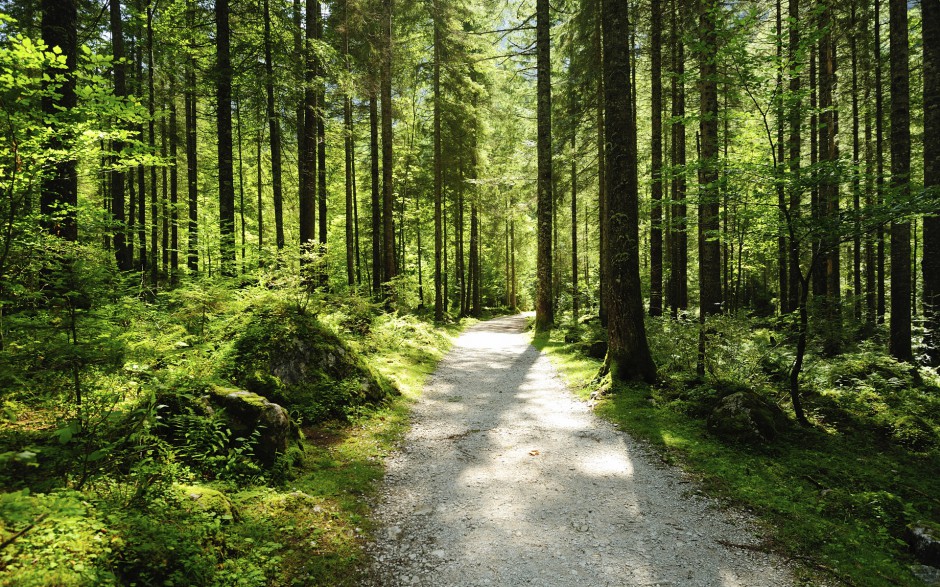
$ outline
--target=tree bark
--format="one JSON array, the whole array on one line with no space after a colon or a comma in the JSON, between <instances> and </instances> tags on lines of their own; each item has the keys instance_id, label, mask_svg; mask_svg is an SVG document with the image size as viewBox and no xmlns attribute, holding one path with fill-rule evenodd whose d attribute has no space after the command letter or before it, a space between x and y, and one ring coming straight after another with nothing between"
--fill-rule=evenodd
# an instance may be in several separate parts
<instances>
[{"instance_id":1,"label":"tree bark","mask_svg":"<svg viewBox=\"0 0 940 587\"><path fill-rule=\"evenodd\" d=\"M679 311L688 309L688 240L686 190L686 134L685 113L684 48L683 33L679 16L680 9L685 5L683 0L674 0L671 31L672 43L672 81L671 85L672 103L672 163L673 171L672 188L671 223L674 234L672 251L670 257L670 303L672 315L677 316Z\"/></svg>"},{"instance_id":2,"label":"tree bark","mask_svg":"<svg viewBox=\"0 0 940 587\"><path fill-rule=\"evenodd\" d=\"M371 207L372 249L372 295L376 298L380 297L381 285L384 281L383 269L382 238L382 209L380 193L379 142L379 128L378 99L374 92L370 97L370 147L371 179Z\"/></svg>"},{"instance_id":3,"label":"tree bark","mask_svg":"<svg viewBox=\"0 0 940 587\"><path fill-rule=\"evenodd\" d=\"M235 275L235 207L233 159L232 119L231 96L232 71L230 46L229 0L216 0L216 23L217 29L216 48L217 84L216 88L217 106L217 137L220 231L220 258L222 274L228 276Z\"/></svg>"},{"instance_id":4,"label":"tree bark","mask_svg":"<svg viewBox=\"0 0 940 587\"><path fill-rule=\"evenodd\" d=\"M820 28L825 31L819 42L819 68L820 148L821 178L819 192L820 217L824 224L831 227L824 231L822 240L825 297L822 327L824 352L830 355L838 354L841 350L842 336L840 254L840 200L839 189L840 181L838 165L839 157L837 141L838 129L837 106L834 101L834 94L836 78L836 48L830 26L832 21L832 6L826 6L820 14Z\"/></svg>"},{"instance_id":5,"label":"tree bark","mask_svg":"<svg viewBox=\"0 0 940 587\"><path fill-rule=\"evenodd\" d=\"M125 172L115 170L111 172L110 184L112 218L114 222L113 231L113 241L118 268L124 271L130 271L133 267L133 251L128 245L126 236L125 195ZM113 83L115 97L122 98L127 96L125 56L122 18L120 0L111 0L109 10L112 46L113 66ZM112 149L119 158L124 146L123 141L113 140Z\"/></svg>"},{"instance_id":6,"label":"tree bark","mask_svg":"<svg viewBox=\"0 0 940 587\"><path fill-rule=\"evenodd\" d=\"M650 263L650 303L649 312L651 316L661 316L663 311L663 246L662 213L663 188L662 181L662 18L661 0L651 0L651 38L650 43L651 58L651 178Z\"/></svg>"},{"instance_id":7,"label":"tree bark","mask_svg":"<svg viewBox=\"0 0 940 587\"><path fill-rule=\"evenodd\" d=\"M924 54L924 93L924 185L936 198L940 184L940 0L921 0ZM940 214L924 216L923 225L923 260L922 264L924 313L926 318L926 342L932 366L940 363Z\"/></svg>"},{"instance_id":8,"label":"tree bark","mask_svg":"<svg viewBox=\"0 0 940 587\"><path fill-rule=\"evenodd\" d=\"M317 62L312 42L316 37L316 7L319 3L311 0L306 5L304 64L303 139L301 143L301 162L299 211L300 215L299 230L302 261L309 262L309 255L315 251L316 233L317 179L317 80L316 76Z\"/></svg>"},{"instance_id":9,"label":"tree bark","mask_svg":"<svg viewBox=\"0 0 940 587\"><path fill-rule=\"evenodd\" d=\"M699 57L701 82L700 113L701 157L699 217L699 270L700 312L705 316L718 313L722 310L720 264L720 246L718 238L720 212L718 193L718 114L716 58L717 48L717 16L718 4L713 0L700 0L700 29L703 39Z\"/></svg>"},{"instance_id":10,"label":"tree bark","mask_svg":"<svg viewBox=\"0 0 940 587\"><path fill-rule=\"evenodd\" d=\"M862 244L860 215L861 211L860 138L860 126L858 90L858 38L857 0L852 0L850 16L850 45L852 97L852 122L853 160L851 169L852 179L853 211L856 219L854 223L853 252L853 280L854 316L857 321L862 319Z\"/></svg>"},{"instance_id":11,"label":"tree bark","mask_svg":"<svg viewBox=\"0 0 940 587\"><path fill-rule=\"evenodd\" d=\"M317 170L318 186L317 190L318 208L318 231L319 251L320 255L325 255L328 235L326 171L325 106L325 91L323 71L323 65L318 58L316 64L316 107L315 114L317 129ZM317 0L312 2L314 10L315 31L315 39L321 42L323 35L323 23L321 3ZM325 284L328 276L325 264L319 277L321 284Z\"/></svg>"},{"instance_id":12,"label":"tree bark","mask_svg":"<svg viewBox=\"0 0 940 587\"><path fill-rule=\"evenodd\" d=\"M175 76L171 75L170 88L169 124L170 130L169 140L170 156L169 180L170 186L170 262L169 279L171 285L177 285L179 276L179 217L178 206L179 192L178 161L178 145L179 141L178 128L178 116L175 89Z\"/></svg>"},{"instance_id":13,"label":"tree bark","mask_svg":"<svg viewBox=\"0 0 940 587\"><path fill-rule=\"evenodd\" d=\"M785 146L784 137L786 122L783 76L785 66L783 56L782 0L776 0L776 47L778 60L776 86L776 116L777 134L775 170L776 187L778 203L778 275L778 292L779 308L781 315L788 313L792 309L789 303L788 270L788 254L789 250L786 237L787 211Z\"/></svg>"},{"instance_id":14,"label":"tree bark","mask_svg":"<svg viewBox=\"0 0 940 587\"><path fill-rule=\"evenodd\" d=\"M790 63L789 77L790 102L789 121L789 166L791 186L789 192L789 221L794 227L799 220L803 191L801 187L801 132L802 114L800 56L799 0L789 0L788 14L789 30L788 56ZM801 253L799 240L791 238L789 254L789 281L788 279L790 307L795 309L800 305L801 295L800 287L802 282L800 269L801 263Z\"/></svg>"},{"instance_id":15,"label":"tree bark","mask_svg":"<svg viewBox=\"0 0 940 587\"><path fill-rule=\"evenodd\" d=\"M344 97L344 130L345 164L345 237L347 286L353 286L356 282L355 268L354 201L353 178L354 174L353 165L355 154L353 148L353 133L352 102L350 97L347 93ZM343 1L344 16L342 36L343 52L347 73L351 75L352 69L349 51L349 0Z\"/></svg>"},{"instance_id":16,"label":"tree bark","mask_svg":"<svg viewBox=\"0 0 940 587\"><path fill-rule=\"evenodd\" d=\"M397 268L395 247L393 172L392 97L391 87L392 83L392 26L393 0L383 0L382 29L383 42L381 86L381 117L383 192L383 232L384 278L386 282L397 276ZM386 292L388 297L391 292Z\"/></svg>"},{"instance_id":17,"label":"tree bark","mask_svg":"<svg viewBox=\"0 0 940 587\"><path fill-rule=\"evenodd\" d=\"M538 169L537 190L537 273L536 296L536 317L535 328L537 332L546 332L554 325L552 290L553 269L552 264L553 205L552 182L551 92L550 7L549 0L536 0L537 104L537 165Z\"/></svg>"},{"instance_id":18,"label":"tree bark","mask_svg":"<svg viewBox=\"0 0 940 587\"><path fill-rule=\"evenodd\" d=\"M875 0L874 37L875 82L876 106L875 122L876 146L876 205L881 206L884 202L884 147L883 143L884 105L884 97L882 75L883 65L881 31L881 8L882 0ZM877 298L877 315L879 324L884 324L886 311L886 271L885 236L883 227L879 227L877 233Z\"/></svg>"},{"instance_id":19,"label":"tree bark","mask_svg":"<svg viewBox=\"0 0 940 587\"><path fill-rule=\"evenodd\" d=\"M607 287L609 280L607 273L608 264L607 259L609 252L606 229L607 217L606 176L606 139L604 125L604 100L605 92L603 75L598 75L596 79L596 90L597 112L596 117L598 176L598 199L599 233L598 237L599 261L598 279L599 283L599 320L602 326L606 328L608 323L607 300L608 294ZM594 37L595 45L594 49L596 62L603 62L602 0L595 0L596 6L595 33Z\"/></svg>"},{"instance_id":20,"label":"tree bark","mask_svg":"<svg viewBox=\"0 0 940 587\"><path fill-rule=\"evenodd\" d=\"M75 73L77 62L77 8L75 0L42 0L41 6L42 14L41 27L43 40L49 49L59 47L65 58L65 68L50 69L45 73L51 78L59 77L61 82L54 85L55 95L44 95L42 99L43 114L53 121L53 135L48 146L55 150L67 148L71 138L70 133L63 131L59 125L61 118L70 116L72 110L77 104L75 89ZM68 241L76 241L78 237L77 215L76 211L78 186L77 161L73 159L55 161L52 173L44 179L41 188L40 209L46 231ZM48 88L51 84L44 81L44 86Z\"/></svg>"},{"instance_id":21,"label":"tree bark","mask_svg":"<svg viewBox=\"0 0 940 587\"><path fill-rule=\"evenodd\" d=\"M609 210L607 231L611 249L618 253L609 257L609 277L608 353L605 363L613 379L653 382L656 378L656 367L652 359L646 337L639 270L637 139L632 100L632 83L630 53L625 40L629 25L627 3L616 0L603 0L602 7L605 91L605 127L607 132L609 169L606 177Z\"/></svg>"},{"instance_id":22,"label":"tree bark","mask_svg":"<svg viewBox=\"0 0 940 587\"><path fill-rule=\"evenodd\" d=\"M435 322L442 322L444 315L444 309L442 283L443 226L442 211L443 187L442 138L441 87L442 32L441 25L440 0L435 0L433 5L434 47L433 100L434 184L434 256L435 260L434 269L435 298L434 313Z\"/></svg>"},{"instance_id":23,"label":"tree bark","mask_svg":"<svg viewBox=\"0 0 940 587\"><path fill-rule=\"evenodd\" d=\"M190 273L195 274L199 271L198 206L197 132L196 134L197 118L196 73L194 40L190 38L190 57L187 63L185 101L185 119L187 167L188 225L188 240L187 265ZM187 4L187 18L190 32L195 29L195 0L189 0Z\"/></svg>"},{"instance_id":24,"label":"tree bark","mask_svg":"<svg viewBox=\"0 0 940 587\"><path fill-rule=\"evenodd\" d=\"M893 203L899 204L905 202L910 196L910 143L909 78L908 9L906 0L889 0L891 99L891 182ZM911 229L910 221L894 221L891 225L891 310L889 330L889 352L898 360L912 362L911 333Z\"/></svg>"},{"instance_id":25,"label":"tree bark","mask_svg":"<svg viewBox=\"0 0 940 587\"><path fill-rule=\"evenodd\" d=\"M268 120L270 139L271 171L271 184L273 195L273 202L275 226L275 241L278 252L284 249L285 243L283 220L283 188L281 150L281 133L280 120L276 106L274 87L275 80L274 75L272 51L271 18L270 13L269 0L264 0L264 47L265 69L266 111Z\"/></svg>"}]
</instances>

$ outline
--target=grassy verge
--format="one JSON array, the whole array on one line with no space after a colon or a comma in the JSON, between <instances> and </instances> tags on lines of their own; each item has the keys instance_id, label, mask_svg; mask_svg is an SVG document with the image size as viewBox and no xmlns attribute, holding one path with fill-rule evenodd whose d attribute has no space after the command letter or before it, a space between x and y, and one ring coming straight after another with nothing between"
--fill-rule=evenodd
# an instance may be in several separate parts
<instances>
[{"instance_id":1,"label":"grassy verge","mask_svg":"<svg viewBox=\"0 0 940 587\"><path fill-rule=\"evenodd\" d=\"M81 413L69 396L69 374L48 361L49 337L32 326L47 316L23 314L14 341L0 353L0 386L5 386L0 419L0 586L171 585L242 586L355 585L363 557L362 547L369 534L369 502L383 473L383 458L396 447L407 427L409 407L465 322L438 327L412 313L383 313L366 300L353 296L313 299L295 288L234 288L206 283L168 293L165 298L145 303L131 296L99 309L87 331L113 342L113 359L105 364L101 348L87 349L97 362L80 374L85 394ZM302 440L263 467L254 457L255 437L242 438L225 423L223 409L208 413L160 404L166 398L199 398L208 384L228 385L235 366L250 372L253 364L239 357L255 348L274 353L302 337L324 359L299 362L311 377L341 356L352 356L398 392L377 403L361 401L360 386L339 378L314 379L310 406L294 404L293 414L300 419ZM77 412L84 414L84 429L74 427Z\"/></svg>"},{"instance_id":2,"label":"grassy verge","mask_svg":"<svg viewBox=\"0 0 940 587\"><path fill-rule=\"evenodd\" d=\"M921 585L913 573L914 563L902 538L907 524L940 522L940 456L937 449L913 451L890 438L870 404L858 406L860 378L842 388L812 371L807 402L817 424L811 429L790 428L772 444L757 446L730 443L709 434L701 409L696 409L695 393L709 395L701 389L726 386L734 374L721 376L722 381L684 382L662 353L657 357L665 383L657 387L616 384L597 406L597 413L657 448L664 462L678 464L699 480L704 490L728 504L754 512L769 538L762 547L805 564L802 580L807 584L827 583L870 586ZM536 346L550 355L573 389L583 397L590 395L600 362L582 355L583 342L565 343L565 332L555 331L535 338ZM758 378L738 377L738 386L758 387L782 404L784 395ZM884 405L894 405L891 395L882 388L875 391ZM867 362L850 353L842 362ZM833 400L834 394L845 394L845 399ZM672 348L673 336L662 346ZM652 337L660 335L653 324ZM829 365L831 372L844 367Z\"/></svg>"},{"instance_id":3,"label":"grassy verge","mask_svg":"<svg viewBox=\"0 0 940 587\"><path fill-rule=\"evenodd\" d=\"M305 429L306 449L304 460L289 488L276 494L275 503L296 491L311 497L316 503L314 519L308 519L310 508L302 508L302 515L288 509L271 516L269 495L244 494L248 512L260 519L277 519L285 536L281 575L276 585L356 585L361 564L363 543L370 536L369 503L384 472L384 458L397 446L407 429L410 405L418 397L426 379L450 347L454 337L465 324L452 324L440 329L410 317L390 315L378 318L370 336L353 341L374 368L395 384L401 394L379 409L365 413L347 423L335 423Z\"/></svg>"}]
</instances>

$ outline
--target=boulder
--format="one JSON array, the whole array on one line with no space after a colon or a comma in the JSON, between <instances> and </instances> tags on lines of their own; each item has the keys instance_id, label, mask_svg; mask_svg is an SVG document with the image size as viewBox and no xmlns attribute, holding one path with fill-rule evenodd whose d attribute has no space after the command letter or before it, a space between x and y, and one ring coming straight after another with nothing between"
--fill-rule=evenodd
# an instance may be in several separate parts
<instances>
[{"instance_id":1,"label":"boulder","mask_svg":"<svg viewBox=\"0 0 940 587\"><path fill-rule=\"evenodd\" d=\"M708 417L707 424L709 431L718 436L732 440L750 443L768 442L773 440L786 423L786 417L780 408L752 391L740 391L726 396L719 401Z\"/></svg>"},{"instance_id":2,"label":"boulder","mask_svg":"<svg viewBox=\"0 0 940 587\"><path fill-rule=\"evenodd\" d=\"M236 436L247 437L256 430L260 430L258 443L254 452L259 461L266 465L272 465L278 454L286 451L290 442L299 438L299 430L286 410L278 404L272 403L262 396L245 390L213 386L209 390L208 400L211 405L224 409L230 427Z\"/></svg>"},{"instance_id":3,"label":"boulder","mask_svg":"<svg viewBox=\"0 0 940 587\"><path fill-rule=\"evenodd\" d=\"M940 568L940 533L933 529L920 525L911 525L905 534L905 538L917 560L921 563L928 566Z\"/></svg>"},{"instance_id":4,"label":"boulder","mask_svg":"<svg viewBox=\"0 0 940 587\"><path fill-rule=\"evenodd\" d=\"M242 332L237 335L221 375L242 388L265 397L301 415L305 425L332 418L344 418L351 408L379 402L396 391L374 373L358 354L311 316L282 309L277 311L260 311L252 317Z\"/></svg>"},{"instance_id":5,"label":"boulder","mask_svg":"<svg viewBox=\"0 0 940 587\"><path fill-rule=\"evenodd\" d=\"M197 511L210 513L224 520L234 520L237 513L230 499L219 491L208 487L183 485L174 485L173 489L182 501L183 507L190 512Z\"/></svg>"},{"instance_id":6,"label":"boulder","mask_svg":"<svg viewBox=\"0 0 940 587\"><path fill-rule=\"evenodd\" d=\"M601 360L605 359L607 353L608 345L606 341L596 341L589 343L586 349L588 357Z\"/></svg>"}]
</instances>

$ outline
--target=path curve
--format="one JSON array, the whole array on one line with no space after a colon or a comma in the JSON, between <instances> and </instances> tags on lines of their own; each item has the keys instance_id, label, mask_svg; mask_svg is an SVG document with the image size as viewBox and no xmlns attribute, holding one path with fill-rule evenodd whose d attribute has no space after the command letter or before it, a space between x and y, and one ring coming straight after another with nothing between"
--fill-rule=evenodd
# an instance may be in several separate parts
<instances>
[{"instance_id":1,"label":"path curve","mask_svg":"<svg viewBox=\"0 0 940 587\"><path fill-rule=\"evenodd\" d=\"M663 466L651 451L598 417L570 393L547 358L530 345L521 315L480 323L462 334L430 380L413 411L412 426L400 451L389 459L386 478L374 513L379 524L376 541L368 546L373 562L368 584L385 587L415 585L428 587L497 585L586 586L781 587L794 584L791 573L782 559L720 545L719 540L742 544L757 544L744 516L716 508L714 503L695 494L695 488L679 471Z\"/></svg>"}]
</instances>

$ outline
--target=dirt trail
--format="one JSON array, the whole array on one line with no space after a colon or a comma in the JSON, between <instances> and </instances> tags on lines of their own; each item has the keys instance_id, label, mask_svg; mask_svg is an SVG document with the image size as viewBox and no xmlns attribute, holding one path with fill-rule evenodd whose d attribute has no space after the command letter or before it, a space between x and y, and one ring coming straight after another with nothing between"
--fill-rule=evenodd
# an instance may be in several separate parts
<instances>
[{"instance_id":1,"label":"dirt trail","mask_svg":"<svg viewBox=\"0 0 940 587\"><path fill-rule=\"evenodd\" d=\"M374 562L371 584L382 586L419 585L428 587L501 585L580 586L637 586L780 587L794 584L784 561L755 552L722 546L719 541L746 544L758 542L741 515L717 509L712 502L694 494L695 488L676 470L662 466L655 456L630 437L595 417L585 404L572 396L547 358L529 344L521 315L484 322L464 333L440 365L413 412L413 425L400 452L391 458L376 514L381 527L370 549Z\"/></svg>"}]
</instances>

